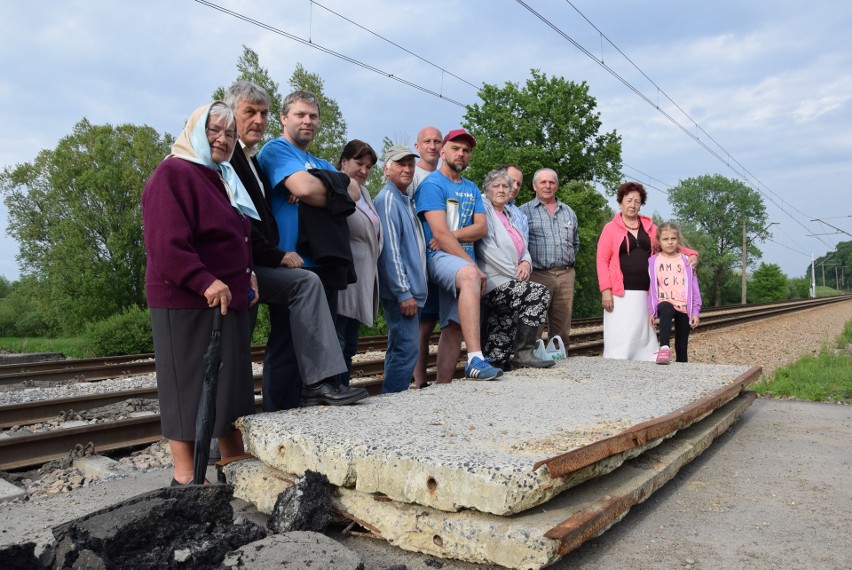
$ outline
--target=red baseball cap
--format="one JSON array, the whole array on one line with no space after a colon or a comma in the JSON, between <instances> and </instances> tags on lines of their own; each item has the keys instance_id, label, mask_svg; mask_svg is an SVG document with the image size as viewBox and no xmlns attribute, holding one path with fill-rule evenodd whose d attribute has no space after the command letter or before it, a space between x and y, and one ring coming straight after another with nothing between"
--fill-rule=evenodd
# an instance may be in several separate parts
<instances>
[{"instance_id":1,"label":"red baseball cap","mask_svg":"<svg viewBox=\"0 0 852 570\"><path fill-rule=\"evenodd\" d=\"M465 139L470 145L472 149L476 146L476 142L475 138L471 135L464 129L456 129L449 132L444 138L442 142L442 146L446 144L449 141L459 139Z\"/></svg>"}]
</instances>

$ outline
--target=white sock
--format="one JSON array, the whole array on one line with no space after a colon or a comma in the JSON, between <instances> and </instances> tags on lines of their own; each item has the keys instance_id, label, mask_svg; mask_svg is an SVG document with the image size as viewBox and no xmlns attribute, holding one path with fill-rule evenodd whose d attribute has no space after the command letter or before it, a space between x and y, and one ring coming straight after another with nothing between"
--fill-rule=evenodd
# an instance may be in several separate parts
<instances>
[{"instance_id":1,"label":"white sock","mask_svg":"<svg viewBox=\"0 0 852 570\"><path fill-rule=\"evenodd\" d=\"M478 352L468 352L467 355L467 360L469 364L475 356L476 357L477 357L483 360L484 360L484 357L482 352L480 351L476 351Z\"/></svg>"}]
</instances>

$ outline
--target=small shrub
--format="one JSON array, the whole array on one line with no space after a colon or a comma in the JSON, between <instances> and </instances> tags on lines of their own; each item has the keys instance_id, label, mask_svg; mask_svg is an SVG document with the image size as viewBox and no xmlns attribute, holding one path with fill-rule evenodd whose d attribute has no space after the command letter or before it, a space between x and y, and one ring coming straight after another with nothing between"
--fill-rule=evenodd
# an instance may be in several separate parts
<instances>
[{"instance_id":1,"label":"small shrub","mask_svg":"<svg viewBox=\"0 0 852 570\"><path fill-rule=\"evenodd\" d=\"M252 345L265 345L267 342L271 328L269 317L269 307L265 304L258 304L256 323L252 333Z\"/></svg>"},{"instance_id":2,"label":"small shrub","mask_svg":"<svg viewBox=\"0 0 852 570\"><path fill-rule=\"evenodd\" d=\"M384 318L384 317L381 307L372 327L368 327L362 324L360 328L360 337L375 336L386 336L388 333L388 328Z\"/></svg>"},{"instance_id":3,"label":"small shrub","mask_svg":"<svg viewBox=\"0 0 852 570\"><path fill-rule=\"evenodd\" d=\"M92 323L87 326L85 333L87 351L96 356L109 356L146 353L154 352L149 310L133 306L120 313L111 316L103 320Z\"/></svg>"}]
</instances>

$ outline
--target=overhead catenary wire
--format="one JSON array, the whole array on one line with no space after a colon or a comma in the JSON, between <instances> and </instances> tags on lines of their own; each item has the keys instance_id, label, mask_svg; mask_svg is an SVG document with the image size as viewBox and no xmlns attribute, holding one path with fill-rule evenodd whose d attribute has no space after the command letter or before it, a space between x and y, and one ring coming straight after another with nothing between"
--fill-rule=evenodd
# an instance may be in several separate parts
<instances>
[{"instance_id":1,"label":"overhead catenary wire","mask_svg":"<svg viewBox=\"0 0 852 570\"><path fill-rule=\"evenodd\" d=\"M644 72L629 58L584 15L569 0L565 1L579 14L612 46L635 68L687 118L719 148L718 152L699 137L691 132L689 128L662 108L628 80L582 45L546 17L534 9L525 0L515 0L518 3L561 37L570 43L656 110L689 137L724 164L745 182L766 198L770 202L806 231L812 230L787 210L792 209L809 219L813 218L796 208L772 191L737 160L714 139ZM818 236L814 236L827 247L832 247L827 242ZM778 201L782 202L784 206L780 205Z\"/></svg>"},{"instance_id":2,"label":"overhead catenary wire","mask_svg":"<svg viewBox=\"0 0 852 570\"><path fill-rule=\"evenodd\" d=\"M193 0L196 2L271 32L288 38L325 53L393 80L461 107L465 109L466 105L443 94L389 72L383 70L359 60L328 48L311 40L295 35L235 11L225 8L207 0Z\"/></svg>"},{"instance_id":3,"label":"overhead catenary wire","mask_svg":"<svg viewBox=\"0 0 852 570\"><path fill-rule=\"evenodd\" d=\"M649 81L664 98L689 120L694 128L699 131L719 149L717 150L692 132L689 127L674 117L603 61L603 54L599 58L522 0L516 1L554 31L603 68L625 86L650 105L679 129L761 194L806 231L812 231L787 210L792 209L809 219L808 215L784 200L763 183L727 151L679 105L595 25L568 0L565 1L591 26L623 57ZM207 0L193 0L201 4L328 54L463 108L466 104L443 95L443 77L448 75L474 88L479 87L410 50L314 0L309 0L310 3L377 37L410 55L442 71L442 84L440 92L433 90L316 43L310 38L306 39L279 29L258 20L220 6ZM668 192L648 183L648 186L663 193ZM635 168L625 165L649 178L653 178ZM832 247L824 240L815 235L827 247Z\"/></svg>"},{"instance_id":4,"label":"overhead catenary wire","mask_svg":"<svg viewBox=\"0 0 852 570\"><path fill-rule=\"evenodd\" d=\"M311 4L315 5L340 18L348 22L362 30L378 38L423 62L439 70L444 74L448 75L464 83L477 90L482 86L478 86L451 72L437 64L419 55L399 44L389 39L343 15L333 10L314 0L310 0Z\"/></svg>"}]
</instances>

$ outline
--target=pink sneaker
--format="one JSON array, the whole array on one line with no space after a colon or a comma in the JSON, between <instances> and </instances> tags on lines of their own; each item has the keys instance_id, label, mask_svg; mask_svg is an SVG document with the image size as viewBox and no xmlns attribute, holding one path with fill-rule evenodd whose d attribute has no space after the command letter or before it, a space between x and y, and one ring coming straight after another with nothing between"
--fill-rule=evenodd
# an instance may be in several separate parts
<instances>
[{"instance_id":1,"label":"pink sneaker","mask_svg":"<svg viewBox=\"0 0 852 570\"><path fill-rule=\"evenodd\" d=\"M656 359L656 363L659 364L666 365L670 363L670 348L667 346L661 346L657 353Z\"/></svg>"}]
</instances>

